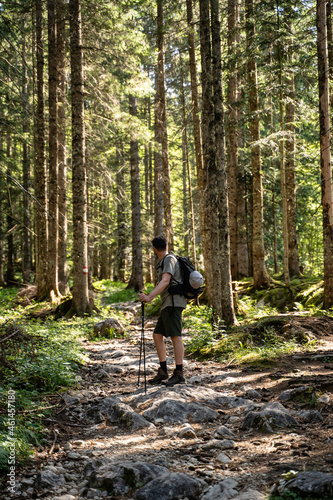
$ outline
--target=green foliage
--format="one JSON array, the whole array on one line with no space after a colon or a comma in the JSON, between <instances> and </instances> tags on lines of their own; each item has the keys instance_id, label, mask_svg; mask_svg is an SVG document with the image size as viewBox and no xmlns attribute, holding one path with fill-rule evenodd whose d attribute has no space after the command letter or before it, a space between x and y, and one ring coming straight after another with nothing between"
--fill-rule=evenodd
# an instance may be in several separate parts
<instances>
[{"instance_id":1,"label":"green foliage","mask_svg":"<svg viewBox=\"0 0 333 500\"><path fill-rule=\"evenodd\" d=\"M101 280L94 283L94 288L99 291L103 293L103 300L105 304L111 304L123 302L132 301L138 300L138 296L137 292L133 289L128 289L126 284L121 282L112 282L109 280Z\"/></svg>"},{"instance_id":2,"label":"green foliage","mask_svg":"<svg viewBox=\"0 0 333 500\"><path fill-rule=\"evenodd\" d=\"M239 305L245 318L242 325L226 330L212 323L212 310L206 306L187 308L184 314L184 328L189 330L191 337L186 347L187 351L201 359L208 359L213 358L218 359L222 362L249 363L268 363L280 358L283 354L305 349L310 351L315 344L315 340L310 340L305 336L299 335L288 338L281 330L282 322L269 316L273 311L268 308L257 309L255 298L243 296L242 300Z\"/></svg>"}]
</instances>

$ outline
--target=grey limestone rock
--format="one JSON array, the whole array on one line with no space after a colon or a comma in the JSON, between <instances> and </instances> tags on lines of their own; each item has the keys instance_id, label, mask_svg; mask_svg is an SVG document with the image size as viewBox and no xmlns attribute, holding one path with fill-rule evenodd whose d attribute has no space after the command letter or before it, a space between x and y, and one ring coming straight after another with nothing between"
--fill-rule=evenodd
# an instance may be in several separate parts
<instances>
[{"instance_id":1,"label":"grey limestone rock","mask_svg":"<svg viewBox=\"0 0 333 500\"><path fill-rule=\"evenodd\" d=\"M187 474L181 473L171 473L167 472L164 474L159 476L151 481L143 487L138 490L135 495L135 500L171 500L180 499L185 497L189 500L196 500L200 498L203 490L207 485L205 481L193 477Z\"/></svg>"},{"instance_id":2,"label":"grey limestone rock","mask_svg":"<svg viewBox=\"0 0 333 500\"><path fill-rule=\"evenodd\" d=\"M311 402L314 396L314 388L311 386L301 386L303 387L298 387L293 389L289 389L285 391L284 391L279 395L278 400L283 402L290 401L300 401L300 400L304 402L308 401Z\"/></svg>"},{"instance_id":3,"label":"grey limestone rock","mask_svg":"<svg viewBox=\"0 0 333 500\"><path fill-rule=\"evenodd\" d=\"M312 496L315 498L326 498L333 498L333 475L317 471L302 471L304 472L294 473L291 478L287 477L287 478L278 482L273 488L272 493L281 493L284 491L290 491L298 494L302 496Z\"/></svg>"},{"instance_id":4,"label":"grey limestone rock","mask_svg":"<svg viewBox=\"0 0 333 500\"><path fill-rule=\"evenodd\" d=\"M268 432L274 432L275 427L276 428L293 427L299 425L296 419L288 413L288 411L279 403L273 402L275 403L269 403L262 407L261 411L250 411L246 416L241 426L241 429L244 430L251 428L256 428L256 429Z\"/></svg>"},{"instance_id":5,"label":"grey limestone rock","mask_svg":"<svg viewBox=\"0 0 333 500\"><path fill-rule=\"evenodd\" d=\"M144 485L159 476L169 472L165 467L142 462L121 462L114 465L105 459L102 461L96 461L88 465L85 472L90 488L96 488L114 495L123 495L128 493L132 490Z\"/></svg>"},{"instance_id":6,"label":"grey limestone rock","mask_svg":"<svg viewBox=\"0 0 333 500\"><path fill-rule=\"evenodd\" d=\"M218 413L207 406L198 403L186 402L175 399L164 398L166 399L155 401L148 409L143 412L143 416L150 421L156 421L157 419L161 419L165 422L170 423L184 423L189 419L193 422L203 422L212 421L218 417Z\"/></svg>"},{"instance_id":7,"label":"grey limestone rock","mask_svg":"<svg viewBox=\"0 0 333 500\"><path fill-rule=\"evenodd\" d=\"M239 492L235 489L238 485L238 482L231 478L227 478L220 482L216 485L212 487L202 496L201 500L228 500L234 497Z\"/></svg>"},{"instance_id":8,"label":"grey limestone rock","mask_svg":"<svg viewBox=\"0 0 333 500\"><path fill-rule=\"evenodd\" d=\"M60 486L64 485L66 481L65 482L65 477L61 474L57 474L48 470L44 470L46 471L41 471L37 476L34 485L37 490L44 489L53 489Z\"/></svg>"}]
</instances>

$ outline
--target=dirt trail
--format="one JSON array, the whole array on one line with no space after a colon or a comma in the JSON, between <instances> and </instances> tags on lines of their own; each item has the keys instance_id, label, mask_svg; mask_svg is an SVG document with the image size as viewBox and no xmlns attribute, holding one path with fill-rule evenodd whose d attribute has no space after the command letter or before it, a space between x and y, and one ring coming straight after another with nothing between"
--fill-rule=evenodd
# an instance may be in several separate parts
<instances>
[{"instance_id":1,"label":"dirt trail","mask_svg":"<svg viewBox=\"0 0 333 500\"><path fill-rule=\"evenodd\" d=\"M71 500L82 498L114 498L121 500L137 498L134 489L127 493L112 495L88 484L86 473L88 463L105 457L115 463L128 461L162 465L172 472L182 472L194 478L203 479L207 485L215 485L228 478L234 479L236 484L230 495L215 498L242 498L241 493L251 489L264 495L283 473L293 470L316 470L333 474L332 417L333 393L333 336L321 337L321 344L312 352L285 356L281 361L266 369L257 369L246 366L229 366L213 361L200 362L187 358L185 363L186 387L208 398L204 404L213 408L217 416L212 421L196 422L191 414L185 419L194 432L183 437L184 422L172 423L155 418L152 426L135 430L125 426L120 422L112 422L103 416L96 420L96 405L110 397L115 397L141 415L164 396L148 385L145 397L143 374L138 388L138 369L141 328L140 317L135 317L129 337L96 343L83 342L89 354L89 361L82 371L82 383L80 387L58 397L59 407L45 423L50 431L49 442L19 474L18 496L0 496L2 498L41 498ZM297 416L299 423L297 427L275 429L271 432L243 428L244 408L211 401L206 394L220 393L235 400L251 393L254 404L262 405L277 401L283 391L309 384L315 390L315 398L308 401L287 401L282 404ZM147 377L155 373L158 364L152 337L153 322L147 321L145 328ZM207 446L216 436L217 431L222 425L230 430L234 445L228 449L217 449ZM39 473L45 468L65 477L65 482L49 488L35 483ZM299 412L314 409L322 415L322 421L308 422L299 417ZM169 371L173 369L172 345L167 342ZM183 396L178 388L174 393L176 398ZM243 496L245 500L265 497L253 496ZM197 402L198 398L193 396L189 402ZM87 416L94 414L94 423ZM222 461L221 452L228 458ZM259 395L256 399L254 389Z\"/></svg>"}]
</instances>

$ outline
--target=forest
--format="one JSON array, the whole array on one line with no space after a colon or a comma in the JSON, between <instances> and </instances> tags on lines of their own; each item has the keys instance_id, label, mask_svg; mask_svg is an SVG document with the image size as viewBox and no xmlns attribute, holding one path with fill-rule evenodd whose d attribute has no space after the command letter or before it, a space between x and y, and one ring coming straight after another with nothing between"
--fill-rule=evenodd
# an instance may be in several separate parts
<instances>
[{"instance_id":1,"label":"forest","mask_svg":"<svg viewBox=\"0 0 333 500\"><path fill-rule=\"evenodd\" d=\"M333 299L333 200L331 150L331 110L333 106L333 36L331 2L324 0L89 0L0 0L0 498L26 497L71 500L78 498L198 499L224 500L329 500L333 494L331 439ZM155 406L163 403L164 393L143 390L141 375L154 371L152 324L161 303L158 298L141 309L137 292L154 288L156 263L150 241L163 234L176 255L188 256L204 277L204 288L196 305L189 302L183 316L187 384L175 391L185 414L174 421L154 415ZM163 497L163 482L153 491L154 466L167 475L174 489ZM108 483L123 468L131 481ZM141 373L141 352L146 333L147 365ZM300 475L310 472L309 491ZM138 464L144 462L148 480Z\"/></svg>"},{"instance_id":2,"label":"forest","mask_svg":"<svg viewBox=\"0 0 333 500\"><path fill-rule=\"evenodd\" d=\"M333 94L330 88L333 64L331 14L330 3L265 1L183 2L181 9L178 2L63 2L1 2L1 86L0 285L37 284L37 299L58 300L72 289L72 313L85 314L92 306L89 294L93 279L121 280L137 290L153 280L154 268L150 242L153 236L165 234L174 253L189 255L205 276L206 298L227 325L235 322L232 282L251 276L254 289L270 286L274 274L288 287L292 278L305 274L324 279L323 306L328 310L332 305L332 191L330 153L330 106Z\"/></svg>"}]
</instances>

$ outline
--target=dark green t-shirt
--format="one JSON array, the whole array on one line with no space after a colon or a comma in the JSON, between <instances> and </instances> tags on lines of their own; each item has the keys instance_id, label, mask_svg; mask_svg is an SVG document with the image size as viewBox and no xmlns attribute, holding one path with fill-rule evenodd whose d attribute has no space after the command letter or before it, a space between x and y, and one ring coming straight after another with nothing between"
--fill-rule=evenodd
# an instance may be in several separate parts
<instances>
[{"instance_id":1,"label":"dark green t-shirt","mask_svg":"<svg viewBox=\"0 0 333 500\"><path fill-rule=\"evenodd\" d=\"M175 255L171 254L167 254L162 260L158 262L157 267L157 284L162 280L162 274L167 273L171 274L172 278L171 277L170 285L178 283L182 283L182 276L179 263ZM169 285L160 294L162 303L161 306L161 310L167 307L172 306L177 307L186 308L187 301L185 297L180 295L171 295L168 291Z\"/></svg>"}]
</instances>

